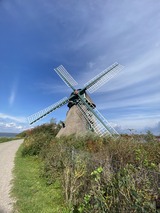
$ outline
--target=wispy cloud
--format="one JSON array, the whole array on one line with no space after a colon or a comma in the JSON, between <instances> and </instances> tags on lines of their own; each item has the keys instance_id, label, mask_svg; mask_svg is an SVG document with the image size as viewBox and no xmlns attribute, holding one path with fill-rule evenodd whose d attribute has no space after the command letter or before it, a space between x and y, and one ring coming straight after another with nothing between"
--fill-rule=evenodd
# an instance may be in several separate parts
<instances>
[{"instance_id":1,"label":"wispy cloud","mask_svg":"<svg viewBox=\"0 0 160 213\"><path fill-rule=\"evenodd\" d=\"M153 133L160 136L160 121L156 122L158 123L154 123L156 124L153 126L148 125L144 130L147 131L149 130Z\"/></svg>"},{"instance_id":2,"label":"wispy cloud","mask_svg":"<svg viewBox=\"0 0 160 213\"><path fill-rule=\"evenodd\" d=\"M25 117L19 117L6 114L2 113L0 113L0 132L20 132L25 130L29 128L29 126Z\"/></svg>"},{"instance_id":3,"label":"wispy cloud","mask_svg":"<svg viewBox=\"0 0 160 213\"><path fill-rule=\"evenodd\" d=\"M18 83L18 77L13 83L12 87L11 88L9 99L8 99L10 107L13 105L16 98Z\"/></svg>"},{"instance_id":4,"label":"wispy cloud","mask_svg":"<svg viewBox=\"0 0 160 213\"><path fill-rule=\"evenodd\" d=\"M18 83L9 82L12 88L6 92L7 102L7 107L4 104L4 109L9 106L18 106L17 95L23 99L25 90L25 97L31 97L31 100L39 100L34 102L37 108L52 96L55 101L58 99L70 94L71 90L59 78L56 73L52 75L54 79L47 80L45 73L46 65L49 67L56 66L63 64L79 84L80 89L85 83L98 74L107 67L116 61L125 66L125 68L121 73L98 90L92 96L98 107L106 116L109 111L109 118L120 120L123 125L134 125L141 126L150 123L158 122L160 99L160 73L159 69L160 65L160 41L159 43L160 33L160 15L159 11L160 5L160 1L153 1L147 0L137 1L105 1L101 0L97 1L90 0L82 1L77 1L69 0L65 2L61 1L40 0L30 1L31 2L16 0L12 1L6 0L1 2L0 13L2 17L4 28L3 26L0 40L8 44L8 53L5 44L2 50L2 54L7 56L7 59L4 63L12 65L13 55L12 49L18 59L13 62L18 65L19 60L24 65L28 61L26 68L28 77L35 87L33 93L27 93L28 84L23 85L24 91L18 91ZM13 123L17 123L19 118L3 114L4 119L13 119ZM26 115L28 110L31 110L31 104L24 100L26 107ZM14 39L10 39L10 33ZM22 56L22 61L18 58ZM9 126L12 122L8 121ZM22 102L18 105L22 106Z\"/></svg>"},{"instance_id":5,"label":"wispy cloud","mask_svg":"<svg viewBox=\"0 0 160 213\"><path fill-rule=\"evenodd\" d=\"M17 122L24 123L26 122L26 118L24 117L14 116L2 113L0 113L0 119L9 119Z\"/></svg>"},{"instance_id":6,"label":"wispy cloud","mask_svg":"<svg viewBox=\"0 0 160 213\"><path fill-rule=\"evenodd\" d=\"M116 124L115 127L115 128L121 132L127 132L127 130L131 128L132 130L133 128L134 132L139 132L139 133L143 132L144 133L148 130L152 131L154 134L159 135L160 135L160 116L158 116L155 114L150 115L142 114L141 115L137 114L128 114L130 115L119 116L121 117L117 119L113 119L109 122Z\"/></svg>"},{"instance_id":7,"label":"wispy cloud","mask_svg":"<svg viewBox=\"0 0 160 213\"><path fill-rule=\"evenodd\" d=\"M23 125L18 124L13 122L7 122L7 124L4 120L4 122L0 122L0 132L14 132L12 133L16 132L19 133L17 132L21 132L27 129L28 129L28 127Z\"/></svg>"},{"instance_id":8,"label":"wispy cloud","mask_svg":"<svg viewBox=\"0 0 160 213\"><path fill-rule=\"evenodd\" d=\"M16 94L15 90L12 90L9 98L9 105L12 106L14 102Z\"/></svg>"},{"instance_id":9,"label":"wispy cloud","mask_svg":"<svg viewBox=\"0 0 160 213\"><path fill-rule=\"evenodd\" d=\"M63 81L60 83L53 83L55 82L49 83L45 82L45 83L43 82L36 84L36 86L40 91L41 89L44 93L51 94L64 94L66 91L69 95L71 91L71 89L65 85Z\"/></svg>"}]
</instances>

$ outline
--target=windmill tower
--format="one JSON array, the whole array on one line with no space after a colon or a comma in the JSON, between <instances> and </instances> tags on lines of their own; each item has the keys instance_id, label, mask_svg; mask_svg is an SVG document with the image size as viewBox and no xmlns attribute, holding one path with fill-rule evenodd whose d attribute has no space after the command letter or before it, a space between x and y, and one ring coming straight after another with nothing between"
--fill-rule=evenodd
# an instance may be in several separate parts
<instances>
[{"instance_id":1,"label":"windmill tower","mask_svg":"<svg viewBox=\"0 0 160 213\"><path fill-rule=\"evenodd\" d=\"M65 123L63 127L58 134L57 137L73 134L84 134L88 131L93 131L101 136L108 135L113 136L119 134L109 123L96 108L96 106L93 102L89 96L86 91L93 93L122 70L123 66L117 63L114 63L109 67L102 72L86 83L82 89L75 89L75 86L78 84L62 65L54 69L55 71L66 84L69 87L73 90L69 98L65 97L58 102L32 115L28 117L29 123L32 124L36 122L53 111L62 106L66 104L69 108L67 114Z\"/></svg>"}]
</instances>

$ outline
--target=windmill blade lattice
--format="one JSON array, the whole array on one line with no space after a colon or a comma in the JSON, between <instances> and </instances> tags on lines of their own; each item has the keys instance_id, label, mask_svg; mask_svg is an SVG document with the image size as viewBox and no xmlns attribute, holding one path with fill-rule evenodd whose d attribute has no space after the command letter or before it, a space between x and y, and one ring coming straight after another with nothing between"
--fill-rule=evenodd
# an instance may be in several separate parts
<instances>
[{"instance_id":1,"label":"windmill blade lattice","mask_svg":"<svg viewBox=\"0 0 160 213\"><path fill-rule=\"evenodd\" d=\"M58 133L57 137L67 135L69 130L73 135L73 131L76 135L78 129L79 132L84 132L84 126L87 131L91 129L101 136L107 135L114 136L120 135L118 133L109 123L95 107L96 106L88 95L86 90L92 93L98 89L122 70L123 66L117 63L114 63L109 67L102 72L87 83L86 83L82 89L77 89L73 87L78 84L62 65L54 69L55 71L65 83L69 87L73 90L69 98L65 97L56 103L28 117L29 124L32 124L39 120L53 111L68 103L69 110L71 115L75 112L73 111L78 108L80 110L77 110L80 114L81 121L79 123L71 116L70 118L67 113L67 116L65 126ZM72 107L76 105L76 108ZM72 127L72 132L71 130Z\"/></svg>"},{"instance_id":2,"label":"windmill blade lattice","mask_svg":"<svg viewBox=\"0 0 160 213\"><path fill-rule=\"evenodd\" d=\"M55 71L65 83L68 87L75 86L79 84L73 79L73 78L61 64L60 66L54 69Z\"/></svg>"},{"instance_id":3,"label":"windmill blade lattice","mask_svg":"<svg viewBox=\"0 0 160 213\"><path fill-rule=\"evenodd\" d=\"M98 89L107 82L121 71L121 70L125 67L121 65L116 62L116 63L113 64L103 71L88 82L85 84L85 88L88 89L89 92L92 93Z\"/></svg>"},{"instance_id":4,"label":"windmill blade lattice","mask_svg":"<svg viewBox=\"0 0 160 213\"><path fill-rule=\"evenodd\" d=\"M50 113L56 109L59 108L68 102L70 100L66 97L62 99L56 103L36 113L28 117L28 120L30 124L32 124L36 122L37 121Z\"/></svg>"},{"instance_id":5,"label":"windmill blade lattice","mask_svg":"<svg viewBox=\"0 0 160 213\"><path fill-rule=\"evenodd\" d=\"M88 122L95 132L101 136L108 135L116 136L120 135L118 133L109 123L96 108L94 110L93 108L94 114L95 112L100 119L96 119L98 118L92 113L93 112L89 110L91 109L88 109L86 105L84 105L80 100L77 106L83 115L84 117Z\"/></svg>"}]
</instances>

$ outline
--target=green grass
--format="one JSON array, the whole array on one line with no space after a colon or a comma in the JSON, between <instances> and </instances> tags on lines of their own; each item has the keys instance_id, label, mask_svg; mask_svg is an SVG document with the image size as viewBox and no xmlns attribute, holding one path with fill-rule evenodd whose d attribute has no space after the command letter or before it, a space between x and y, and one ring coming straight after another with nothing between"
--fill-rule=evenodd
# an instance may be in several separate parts
<instances>
[{"instance_id":1,"label":"green grass","mask_svg":"<svg viewBox=\"0 0 160 213\"><path fill-rule=\"evenodd\" d=\"M20 139L17 137L12 137L14 138L8 137L10 138L6 137L0 137L0 143L2 143L10 141Z\"/></svg>"},{"instance_id":2,"label":"green grass","mask_svg":"<svg viewBox=\"0 0 160 213\"><path fill-rule=\"evenodd\" d=\"M22 157L21 154L22 146L21 146L16 155L15 161L15 165L14 174L15 175L12 193L14 197L16 197L17 200L15 204L14 212L23 213L57 213L66 212L66 211L62 209L64 208L62 195L62 191L60 185L58 181L51 185L46 185L46 184L45 180L41 178L39 174L39 170L41 165L41 163L37 157L30 156Z\"/></svg>"}]
</instances>

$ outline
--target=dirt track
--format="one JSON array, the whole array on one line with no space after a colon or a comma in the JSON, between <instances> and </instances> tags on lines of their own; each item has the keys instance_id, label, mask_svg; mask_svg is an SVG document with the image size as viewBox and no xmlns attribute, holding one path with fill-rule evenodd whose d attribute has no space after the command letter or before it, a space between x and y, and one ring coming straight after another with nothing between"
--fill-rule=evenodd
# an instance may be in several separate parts
<instances>
[{"instance_id":1,"label":"dirt track","mask_svg":"<svg viewBox=\"0 0 160 213\"><path fill-rule=\"evenodd\" d=\"M2 143L0 143L0 213L10 213L12 212L13 200L11 199L9 194L11 189L11 181L13 177L12 174L12 170L14 166L14 160L15 154L23 140L22 139L20 140L16 140L8 142Z\"/></svg>"}]
</instances>

